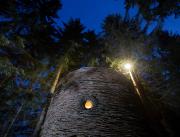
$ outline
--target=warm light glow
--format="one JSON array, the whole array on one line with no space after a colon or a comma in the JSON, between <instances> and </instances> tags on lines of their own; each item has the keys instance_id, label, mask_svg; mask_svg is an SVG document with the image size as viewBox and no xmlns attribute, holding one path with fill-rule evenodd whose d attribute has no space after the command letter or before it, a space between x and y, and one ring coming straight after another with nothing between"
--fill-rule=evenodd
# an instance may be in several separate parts
<instances>
[{"instance_id":1,"label":"warm light glow","mask_svg":"<svg viewBox=\"0 0 180 137\"><path fill-rule=\"evenodd\" d=\"M132 67L133 66L129 63L127 63L124 65L125 69L130 70Z\"/></svg>"},{"instance_id":2,"label":"warm light glow","mask_svg":"<svg viewBox=\"0 0 180 137\"><path fill-rule=\"evenodd\" d=\"M93 106L93 102L91 100L87 100L84 105L86 109L91 109Z\"/></svg>"}]
</instances>

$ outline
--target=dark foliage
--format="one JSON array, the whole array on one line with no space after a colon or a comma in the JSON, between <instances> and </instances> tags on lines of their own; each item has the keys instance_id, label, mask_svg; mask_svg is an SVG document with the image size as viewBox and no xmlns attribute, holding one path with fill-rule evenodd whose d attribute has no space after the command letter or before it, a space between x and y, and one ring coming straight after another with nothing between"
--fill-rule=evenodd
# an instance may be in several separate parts
<instances>
[{"instance_id":1,"label":"dark foliage","mask_svg":"<svg viewBox=\"0 0 180 137\"><path fill-rule=\"evenodd\" d=\"M177 18L179 17L179 0L126 0L124 4L126 12L123 17L117 14L107 16L102 24L103 32L97 35L93 30L87 30L79 19L71 19L67 22L63 22L63 26L58 26L55 21L58 17L57 12L62 6L60 0L0 0L0 99L0 136L31 136L36 126L38 119L43 108L47 103L47 97L50 93L51 89L58 87L59 83L54 82L65 75L70 71L85 66L112 67L119 70L119 64L123 64L124 61L130 60L134 62L135 70L139 75L141 81L147 92L148 97L159 107L165 118L172 136L179 136L177 125L180 121L180 96L179 91L180 87L179 83L180 79L180 36L163 31L162 28L164 19L168 16L173 15ZM152 22L158 24L151 33L147 34L147 31ZM137 14L133 17L129 15L129 10L137 6ZM141 25L143 21L147 22L143 28Z\"/></svg>"}]
</instances>

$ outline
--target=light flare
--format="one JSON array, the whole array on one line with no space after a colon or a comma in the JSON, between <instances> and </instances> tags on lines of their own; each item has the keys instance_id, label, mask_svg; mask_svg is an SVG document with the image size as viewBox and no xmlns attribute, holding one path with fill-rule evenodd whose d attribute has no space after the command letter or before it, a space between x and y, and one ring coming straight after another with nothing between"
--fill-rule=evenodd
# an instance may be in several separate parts
<instances>
[{"instance_id":1,"label":"light flare","mask_svg":"<svg viewBox=\"0 0 180 137\"><path fill-rule=\"evenodd\" d=\"M126 63L125 65L124 63L124 68L127 70L129 70L133 67L132 66L130 63Z\"/></svg>"}]
</instances>

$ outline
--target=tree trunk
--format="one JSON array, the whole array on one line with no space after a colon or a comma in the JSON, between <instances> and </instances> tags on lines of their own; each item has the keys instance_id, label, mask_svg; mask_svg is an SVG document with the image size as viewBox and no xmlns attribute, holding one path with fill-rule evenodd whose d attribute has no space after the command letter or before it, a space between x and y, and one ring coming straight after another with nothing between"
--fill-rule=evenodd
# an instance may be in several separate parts
<instances>
[{"instance_id":1,"label":"tree trunk","mask_svg":"<svg viewBox=\"0 0 180 137\"><path fill-rule=\"evenodd\" d=\"M158 135L150 128L145 116L143 108L140 100L135 92L131 82L123 75L118 72L109 69L101 68L83 68L70 73L63 79L61 85L61 89L58 90L54 96L49 107L44 124L43 124L40 136L43 137L158 137ZM86 102L90 101L92 103L86 107Z\"/></svg>"},{"instance_id":2,"label":"tree trunk","mask_svg":"<svg viewBox=\"0 0 180 137\"><path fill-rule=\"evenodd\" d=\"M47 103L47 104L43 109L40 116L38 121L36 125L36 127L33 133L32 137L37 137L38 136L41 129L41 127L44 121L47 111L47 109L48 109L51 98L52 97L49 97ZM56 89L58 82L59 79L62 71L62 66L61 64L58 68L56 75L51 88L50 90L50 94L53 95Z\"/></svg>"},{"instance_id":3,"label":"tree trunk","mask_svg":"<svg viewBox=\"0 0 180 137\"><path fill-rule=\"evenodd\" d=\"M42 111L40 115L40 117L36 125L36 127L33 133L32 137L37 137L40 131L41 126L44 120L46 112L46 106L45 106Z\"/></svg>"},{"instance_id":4,"label":"tree trunk","mask_svg":"<svg viewBox=\"0 0 180 137\"><path fill-rule=\"evenodd\" d=\"M62 66L60 65L57 71L57 73L55 77L55 79L52 86L50 90L50 93L53 94L56 88L60 75L62 70Z\"/></svg>"},{"instance_id":5,"label":"tree trunk","mask_svg":"<svg viewBox=\"0 0 180 137\"><path fill-rule=\"evenodd\" d=\"M16 120L18 116L22 110L23 107L25 103L24 101L21 106L19 108L16 114L12 120L8 128L7 129L6 134L5 132L4 137L7 137L11 129L14 124L14 123Z\"/></svg>"}]
</instances>

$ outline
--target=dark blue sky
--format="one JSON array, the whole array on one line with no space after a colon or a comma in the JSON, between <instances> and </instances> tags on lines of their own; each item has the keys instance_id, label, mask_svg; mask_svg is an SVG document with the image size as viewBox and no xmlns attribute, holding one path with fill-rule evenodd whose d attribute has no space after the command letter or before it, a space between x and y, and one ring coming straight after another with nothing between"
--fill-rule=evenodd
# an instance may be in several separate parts
<instances>
[{"instance_id":1,"label":"dark blue sky","mask_svg":"<svg viewBox=\"0 0 180 137\"><path fill-rule=\"evenodd\" d=\"M93 29L97 31L95 32L100 32L101 30L101 26L102 22L107 15L114 13L119 13L123 15L124 15L125 9L124 11L124 6L123 4L124 0L61 0L63 6L59 13L60 21L62 21L66 22L71 18L80 18L81 22L89 29ZM171 32L180 34L180 17L179 19L175 19L172 17L168 17L165 21L163 29ZM134 13L132 10L132 14Z\"/></svg>"}]
</instances>

